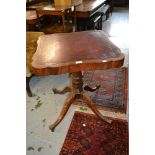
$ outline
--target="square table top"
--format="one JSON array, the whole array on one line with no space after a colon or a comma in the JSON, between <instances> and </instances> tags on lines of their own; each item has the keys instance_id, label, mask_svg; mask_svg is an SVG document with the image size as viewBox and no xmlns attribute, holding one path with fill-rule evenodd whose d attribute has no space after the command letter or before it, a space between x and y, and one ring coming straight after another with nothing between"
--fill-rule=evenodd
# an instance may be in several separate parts
<instances>
[{"instance_id":1,"label":"square table top","mask_svg":"<svg viewBox=\"0 0 155 155\"><path fill-rule=\"evenodd\" d=\"M119 48L112 43L108 38L103 31L99 30L95 30L91 31L87 31L67 33L62 33L39 36L38 45L36 52L33 57L32 66L34 70L34 74L40 75L59 74L73 72L90 70L105 69L121 67L123 65L124 59L124 55Z\"/></svg>"}]
</instances>

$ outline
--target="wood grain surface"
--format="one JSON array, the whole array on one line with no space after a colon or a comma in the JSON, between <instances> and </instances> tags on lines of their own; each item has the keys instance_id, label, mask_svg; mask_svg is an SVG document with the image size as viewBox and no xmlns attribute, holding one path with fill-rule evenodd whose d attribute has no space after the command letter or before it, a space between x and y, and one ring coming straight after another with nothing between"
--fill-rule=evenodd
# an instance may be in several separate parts
<instances>
[{"instance_id":1,"label":"wood grain surface","mask_svg":"<svg viewBox=\"0 0 155 155\"><path fill-rule=\"evenodd\" d=\"M98 30L95 30L91 31L76 32L68 33L63 33L47 35L41 36L38 41L38 45L37 50L33 57L32 67L33 67L34 74L39 75L51 75L49 74L55 75L59 74L76 72L81 71L91 70L117 68L122 66L124 61L124 55L117 46L114 45L108 38L103 31Z\"/></svg>"}]
</instances>

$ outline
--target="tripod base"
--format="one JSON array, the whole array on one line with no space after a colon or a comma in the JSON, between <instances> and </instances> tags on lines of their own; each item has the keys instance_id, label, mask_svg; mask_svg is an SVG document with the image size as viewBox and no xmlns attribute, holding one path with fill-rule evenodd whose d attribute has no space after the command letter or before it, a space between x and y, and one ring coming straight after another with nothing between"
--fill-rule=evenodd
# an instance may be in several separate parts
<instances>
[{"instance_id":1,"label":"tripod base","mask_svg":"<svg viewBox=\"0 0 155 155\"><path fill-rule=\"evenodd\" d=\"M62 121L66 114L69 108L73 102L77 99L81 99L86 102L87 106L102 120L108 122L106 123L111 123L112 121L108 119L101 114L96 107L96 105L91 101L90 97L89 97L83 93L83 89L82 86L83 88L82 73L80 72L74 72L76 73L72 73L72 89L70 87L66 87L62 90L60 91L56 89L52 90L54 91L54 93L62 94L64 93L72 90L72 92L70 96L67 98L61 111L60 114L57 119L53 124L49 126L49 129L53 132L57 125Z\"/></svg>"}]
</instances>

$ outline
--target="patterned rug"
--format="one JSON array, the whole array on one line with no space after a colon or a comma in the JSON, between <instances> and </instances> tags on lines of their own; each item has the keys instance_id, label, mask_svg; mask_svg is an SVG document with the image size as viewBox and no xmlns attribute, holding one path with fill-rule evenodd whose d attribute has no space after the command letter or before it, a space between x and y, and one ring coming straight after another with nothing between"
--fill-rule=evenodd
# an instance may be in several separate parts
<instances>
[{"instance_id":1,"label":"patterned rug","mask_svg":"<svg viewBox=\"0 0 155 155\"><path fill-rule=\"evenodd\" d=\"M111 124L108 124L105 122L96 117L95 115L86 113L79 112L75 112L74 116L67 134L62 148L59 155L128 155L129 148L128 145L128 124L126 121L109 118L113 120Z\"/></svg>"},{"instance_id":2,"label":"patterned rug","mask_svg":"<svg viewBox=\"0 0 155 155\"><path fill-rule=\"evenodd\" d=\"M102 70L90 71L84 72L83 77L84 85L88 84L89 86L93 87L97 84L100 84L101 86L99 89L94 92L89 93L94 103L96 103L97 106L102 109L103 107L104 109L108 108L115 111L126 112L127 107L127 103L128 85L128 69L127 67L123 67L118 69ZM78 102L74 104L80 104Z\"/></svg>"}]
</instances>

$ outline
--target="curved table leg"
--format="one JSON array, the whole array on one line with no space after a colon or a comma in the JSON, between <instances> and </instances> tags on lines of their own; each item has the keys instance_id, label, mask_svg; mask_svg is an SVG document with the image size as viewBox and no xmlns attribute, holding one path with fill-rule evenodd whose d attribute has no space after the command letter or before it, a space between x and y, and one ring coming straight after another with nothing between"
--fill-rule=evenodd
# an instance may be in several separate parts
<instances>
[{"instance_id":1,"label":"curved table leg","mask_svg":"<svg viewBox=\"0 0 155 155\"><path fill-rule=\"evenodd\" d=\"M93 92L100 88L100 86L102 85L98 84L93 88L92 88L88 85L87 84L84 88L84 90L88 91Z\"/></svg>"},{"instance_id":2,"label":"curved table leg","mask_svg":"<svg viewBox=\"0 0 155 155\"><path fill-rule=\"evenodd\" d=\"M31 78L35 75L31 75L30 77L26 77L26 90L29 97L32 97L33 95L30 88L30 82Z\"/></svg>"},{"instance_id":3,"label":"curved table leg","mask_svg":"<svg viewBox=\"0 0 155 155\"><path fill-rule=\"evenodd\" d=\"M93 103L89 97L83 94L81 94L82 99L85 100L87 105L98 117L104 121L106 121L108 123L112 123L112 120L110 120L103 116L96 107L95 103L94 105Z\"/></svg>"},{"instance_id":4,"label":"curved table leg","mask_svg":"<svg viewBox=\"0 0 155 155\"><path fill-rule=\"evenodd\" d=\"M54 95L55 94L64 94L68 92L71 92L71 88L68 86L67 86L61 90L57 90L59 89L53 88Z\"/></svg>"},{"instance_id":5,"label":"curved table leg","mask_svg":"<svg viewBox=\"0 0 155 155\"><path fill-rule=\"evenodd\" d=\"M49 126L49 129L53 132L56 126L62 121L68 110L74 100L75 96L76 95L71 95L71 96L67 98L63 107L60 114L57 119L53 124Z\"/></svg>"}]
</instances>

